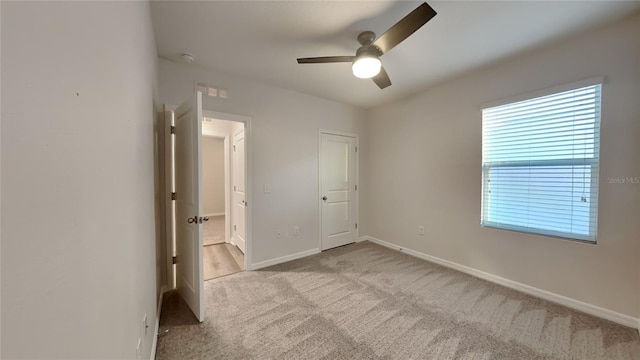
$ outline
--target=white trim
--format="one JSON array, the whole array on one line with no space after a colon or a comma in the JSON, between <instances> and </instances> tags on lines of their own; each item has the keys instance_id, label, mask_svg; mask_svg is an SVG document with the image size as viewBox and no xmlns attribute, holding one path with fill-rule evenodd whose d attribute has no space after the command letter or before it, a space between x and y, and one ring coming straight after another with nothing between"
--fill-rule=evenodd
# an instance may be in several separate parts
<instances>
[{"instance_id":1,"label":"white trim","mask_svg":"<svg viewBox=\"0 0 640 360\"><path fill-rule=\"evenodd\" d=\"M317 167L317 181L318 188L316 196L318 209L318 249L322 249L322 238L323 234L322 229L322 199L321 201L322 193L322 137L323 131L321 128L318 134L318 144Z\"/></svg>"},{"instance_id":2,"label":"white trim","mask_svg":"<svg viewBox=\"0 0 640 360\"><path fill-rule=\"evenodd\" d=\"M154 336L150 356L150 360L154 360L156 358L156 354L159 329L159 325L160 319L163 300L163 296L166 290L166 286L162 285L160 292L157 308L155 325Z\"/></svg>"},{"instance_id":3,"label":"white trim","mask_svg":"<svg viewBox=\"0 0 640 360\"><path fill-rule=\"evenodd\" d=\"M248 270L256 270L267 267L295 260L302 258L320 253L320 248L315 248L317 249L313 249L297 253L281 257L252 264Z\"/></svg>"},{"instance_id":4,"label":"white trim","mask_svg":"<svg viewBox=\"0 0 640 360\"><path fill-rule=\"evenodd\" d=\"M225 214L225 212L218 212L220 213L215 213L205 214L202 216L211 217L220 216L224 216Z\"/></svg>"},{"instance_id":5,"label":"white trim","mask_svg":"<svg viewBox=\"0 0 640 360\"><path fill-rule=\"evenodd\" d=\"M203 109L203 113L205 117L221 120L232 121L237 122L246 123L250 122L251 118L247 116L240 115L209 110Z\"/></svg>"},{"instance_id":6,"label":"white trim","mask_svg":"<svg viewBox=\"0 0 640 360\"><path fill-rule=\"evenodd\" d=\"M171 128L174 124L174 114L173 110L168 110L169 106L165 105L164 118L164 128L163 132L164 142L164 160L165 166L164 183L165 187L163 190L165 209L165 253L166 257L165 262L165 284L166 288L171 289L175 288L176 280L175 266L172 259L175 255L175 201L170 199L171 193L175 191L175 185L174 181L175 177L174 160L174 138L171 134Z\"/></svg>"},{"instance_id":7,"label":"white trim","mask_svg":"<svg viewBox=\"0 0 640 360\"><path fill-rule=\"evenodd\" d=\"M570 83L539 90L505 98L495 100L480 104L479 108L484 109L517 102L562 92L599 84L603 84L605 80L604 76L598 76L586 79L585 79Z\"/></svg>"},{"instance_id":8,"label":"white trim","mask_svg":"<svg viewBox=\"0 0 640 360\"><path fill-rule=\"evenodd\" d=\"M335 135L349 137L357 138L358 136L357 134L348 132L339 131L324 129L320 128L318 132L326 134Z\"/></svg>"},{"instance_id":9,"label":"white trim","mask_svg":"<svg viewBox=\"0 0 640 360\"><path fill-rule=\"evenodd\" d=\"M640 329L640 319L636 318L604 308L561 295L544 290L482 271L444 259L429 255L369 236L364 236L359 239L361 241L368 240L374 243L399 251L403 252L418 258L444 266L470 275L485 280L555 303L626 326Z\"/></svg>"}]
</instances>

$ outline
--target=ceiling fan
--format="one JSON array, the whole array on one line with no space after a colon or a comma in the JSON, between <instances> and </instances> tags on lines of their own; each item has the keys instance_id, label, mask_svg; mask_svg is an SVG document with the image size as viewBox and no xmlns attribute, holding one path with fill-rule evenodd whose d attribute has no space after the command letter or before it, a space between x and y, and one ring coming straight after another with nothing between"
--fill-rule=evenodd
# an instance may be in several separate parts
<instances>
[{"instance_id":1,"label":"ceiling fan","mask_svg":"<svg viewBox=\"0 0 640 360\"><path fill-rule=\"evenodd\" d=\"M380 61L380 57L402 42L426 23L438 13L425 2L395 24L377 39L375 33L371 31L364 31L358 35L358 42L362 45L356 52L356 56L337 56L302 58L297 59L298 64L352 62L352 69L354 76L361 78L372 78L379 88L383 89L391 85L390 79Z\"/></svg>"}]
</instances>

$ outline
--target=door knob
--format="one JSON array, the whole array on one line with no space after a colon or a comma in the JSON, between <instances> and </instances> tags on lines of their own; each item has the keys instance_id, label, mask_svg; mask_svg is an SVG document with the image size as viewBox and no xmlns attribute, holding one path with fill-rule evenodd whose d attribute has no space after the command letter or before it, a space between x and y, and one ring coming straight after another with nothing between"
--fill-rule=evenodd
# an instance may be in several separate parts
<instances>
[{"instance_id":1,"label":"door knob","mask_svg":"<svg viewBox=\"0 0 640 360\"><path fill-rule=\"evenodd\" d=\"M187 221L189 224L196 223L196 224L198 223L198 219L195 215L193 218L188 218Z\"/></svg>"},{"instance_id":2,"label":"door knob","mask_svg":"<svg viewBox=\"0 0 640 360\"><path fill-rule=\"evenodd\" d=\"M327 201L327 196L323 196L322 199L323 201Z\"/></svg>"},{"instance_id":3,"label":"door knob","mask_svg":"<svg viewBox=\"0 0 640 360\"><path fill-rule=\"evenodd\" d=\"M203 221L207 221L210 219L207 217L203 217Z\"/></svg>"}]
</instances>

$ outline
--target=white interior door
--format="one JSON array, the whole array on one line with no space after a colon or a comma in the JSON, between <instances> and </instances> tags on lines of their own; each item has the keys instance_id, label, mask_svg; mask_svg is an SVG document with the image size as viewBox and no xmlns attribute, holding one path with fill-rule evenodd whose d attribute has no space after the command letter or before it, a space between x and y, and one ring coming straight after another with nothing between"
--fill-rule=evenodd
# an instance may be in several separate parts
<instances>
[{"instance_id":1,"label":"white interior door","mask_svg":"<svg viewBox=\"0 0 640 360\"><path fill-rule=\"evenodd\" d=\"M325 250L355 242L357 237L356 210L355 194L356 188L356 139L353 137L321 133L320 155L321 221L321 249Z\"/></svg>"},{"instance_id":2,"label":"white interior door","mask_svg":"<svg viewBox=\"0 0 640 360\"><path fill-rule=\"evenodd\" d=\"M177 258L176 273L176 286L178 291L200 322L204 321L204 297L202 240L202 205L201 201L202 187L202 166L201 162L202 154L201 138L202 100L201 93L197 92L193 99L181 105L175 112L175 179L176 199L175 203L176 211L176 254Z\"/></svg>"},{"instance_id":3,"label":"white interior door","mask_svg":"<svg viewBox=\"0 0 640 360\"><path fill-rule=\"evenodd\" d=\"M233 140L233 153L232 164L233 172L232 181L233 185L232 218L233 225L232 229L234 244L244 253L246 253L245 249L246 245L246 200L245 177L245 133L243 128L234 133Z\"/></svg>"}]
</instances>

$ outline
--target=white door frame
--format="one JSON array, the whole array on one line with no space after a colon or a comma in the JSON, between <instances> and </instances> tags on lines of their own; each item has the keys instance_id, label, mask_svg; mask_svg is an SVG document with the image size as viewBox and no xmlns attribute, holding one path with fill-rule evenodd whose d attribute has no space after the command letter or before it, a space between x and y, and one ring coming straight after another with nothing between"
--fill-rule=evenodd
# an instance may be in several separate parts
<instances>
[{"instance_id":1,"label":"white door frame","mask_svg":"<svg viewBox=\"0 0 640 360\"><path fill-rule=\"evenodd\" d=\"M176 288L175 270L173 262L173 258L175 255L175 227L174 202L171 198L171 194L175 191L174 176L174 159L173 148L174 150L173 138L171 135L171 128L174 124L174 115L173 111L175 107L171 108L165 104L163 114L164 118L163 125L164 148L163 150L164 154L165 170L164 176L165 180L165 189L163 189L163 196L165 196L165 235L166 257L166 266L165 270L166 278L165 289L172 289Z\"/></svg>"},{"instance_id":2,"label":"white door frame","mask_svg":"<svg viewBox=\"0 0 640 360\"><path fill-rule=\"evenodd\" d=\"M215 132L210 132L203 129L202 134L203 137L222 139L224 140L224 169L225 173L224 177L225 205L225 242L229 242L230 238L230 229L229 231L230 223L230 204L229 193L230 189L229 158L229 138L228 134ZM203 113L207 113L204 110Z\"/></svg>"},{"instance_id":3,"label":"white door frame","mask_svg":"<svg viewBox=\"0 0 640 360\"><path fill-rule=\"evenodd\" d=\"M318 249L322 250L322 204L321 200L322 194L322 163L321 159L322 153L322 135L325 134L342 136L354 138L356 143L355 162L355 183L358 188L355 192L354 207L354 216L356 223L358 226L355 230L355 241L358 241L359 237L359 191L360 193L359 184L359 136L353 133L338 131L323 129L319 129L318 140L318 189L317 196L319 221L318 234Z\"/></svg>"},{"instance_id":4,"label":"white door frame","mask_svg":"<svg viewBox=\"0 0 640 360\"><path fill-rule=\"evenodd\" d=\"M246 116L239 115L207 110L203 110L203 115L206 117L220 120L224 120L244 123L245 127L245 199L246 203L245 224L246 229L244 265L244 270L252 270L251 264L252 264L252 210L253 202L252 198L251 153L251 118ZM227 197L230 191L226 191L225 201L227 204ZM227 207L224 211L231 211ZM230 231L228 225L226 231ZM228 205L230 208L230 200Z\"/></svg>"}]
</instances>

